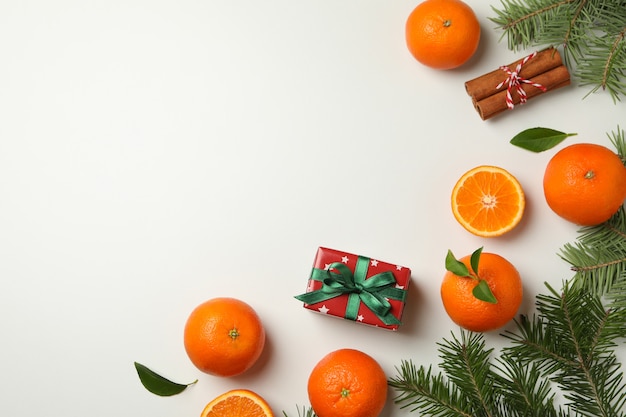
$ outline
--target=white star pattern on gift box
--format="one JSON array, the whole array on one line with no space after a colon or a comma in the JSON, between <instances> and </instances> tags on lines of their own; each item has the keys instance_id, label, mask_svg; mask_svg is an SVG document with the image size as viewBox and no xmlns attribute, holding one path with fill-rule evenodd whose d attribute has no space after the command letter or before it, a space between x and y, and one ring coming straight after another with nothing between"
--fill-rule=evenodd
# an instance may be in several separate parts
<instances>
[{"instance_id":1,"label":"white star pattern on gift box","mask_svg":"<svg viewBox=\"0 0 626 417\"><path fill-rule=\"evenodd\" d=\"M316 260L315 268L323 268L326 272L326 274L330 273L335 276L335 272L342 273L347 272L338 265L340 263L347 266L356 261L356 268L364 272L369 268L369 272L364 279L367 279L383 271L387 274L391 273L395 278L393 283L388 283L387 289L393 289L404 292L408 287L408 281L401 285L410 273L410 269L400 265L387 263L376 259L343 253L337 253L322 260ZM328 301L311 304L305 303L304 307L322 314L344 318L344 309L334 305L334 301ZM350 319L358 323L365 324L377 327L381 327L373 317L369 318L368 313L360 314L366 307L360 306L355 318L353 315ZM401 314L404 304L403 300L400 300L400 307L396 306L399 299L391 295L387 297L383 296L380 301L384 300L388 303ZM319 284L320 280L311 278L307 287L307 292L313 292ZM396 331L397 326L389 325L382 326ZM339 270L334 270L334 266L339 266ZM350 268L352 275L356 273ZM360 299L359 304L364 303ZM396 317L396 312L392 314ZM344 306L340 302L339 305Z\"/></svg>"}]
</instances>

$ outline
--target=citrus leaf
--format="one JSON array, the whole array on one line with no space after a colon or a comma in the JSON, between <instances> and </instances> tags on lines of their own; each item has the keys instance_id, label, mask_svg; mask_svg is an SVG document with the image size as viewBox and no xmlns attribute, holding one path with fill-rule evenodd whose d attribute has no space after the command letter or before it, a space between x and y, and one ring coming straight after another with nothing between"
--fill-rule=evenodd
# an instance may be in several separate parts
<instances>
[{"instance_id":1,"label":"citrus leaf","mask_svg":"<svg viewBox=\"0 0 626 417\"><path fill-rule=\"evenodd\" d=\"M576 133L565 133L553 129L538 127L525 130L519 133L511 139L510 143L514 145L533 152L541 152L552 148L562 142L565 138L576 135Z\"/></svg>"},{"instance_id":2,"label":"citrus leaf","mask_svg":"<svg viewBox=\"0 0 626 417\"><path fill-rule=\"evenodd\" d=\"M474 296L478 299L489 303L496 304L497 300L493 294L489 286L485 280L480 280L478 284L474 288L472 292Z\"/></svg>"},{"instance_id":3,"label":"citrus leaf","mask_svg":"<svg viewBox=\"0 0 626 417\"><path fill-rule=\"evenodd\" d=\"M482 252L483 248L484 247L480 247L472 253L470 260L470 264L475 274L478 275L478 268L480 256Z\"/></svg>"},{"instance_id":4,"label":"citrus leaf","mask_svg":"<svg viewBox=\"0 0 626 417\"><path fill-rule=\"evenodd\" d=\"M449 249L445 261L445 266L447 270L458 276L465 277L469 277L470 275L469 270L465 264L455 258L452 252Z\"/></svg>"},{"instance_id":5,"label":"citrus leaf","mask_svg":"<svg viewBox=\"0 0 626 417\"><path fill-rule=\"evenodd\" d=\"M163 377L140 363L134 362L134 364L141 382L146 389L152 393L161 396L170 396L178 394L184 391L189 386L196 383L197 380L189 384L180 384Z\"/></svg>"}]
</instances>

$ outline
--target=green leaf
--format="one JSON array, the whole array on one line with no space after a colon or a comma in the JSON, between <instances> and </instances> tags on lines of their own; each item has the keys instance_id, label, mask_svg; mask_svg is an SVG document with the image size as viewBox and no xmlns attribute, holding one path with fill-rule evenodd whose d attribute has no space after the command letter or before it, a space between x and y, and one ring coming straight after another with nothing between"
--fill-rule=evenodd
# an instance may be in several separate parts
<instances>
[{"instance_id":1,"label":"green leaf","mask_svg":"<svg viewBox=\"0 0 626 417\"><path fill-rule=\"evenodd\" d=\"M472 253L470 260L470 264L475 274L478 275L478 269L480 256L482 252L483 248L484 247L480 247Z\"/></svg>"},{"instance_id":2,"label":"green leaf","mask_svg":"<svg viewBox=\"0 0 626 417\"><path fill-rule=\"evenodd\" d=\"M576 135L576 133L566 133L547 128L537 127L525 130L519 133L511 139L510 143L514 145L533 152L541 152L552 148L560 143L567 137Z\"/></svg>"},{"instance_id":3,"label":"green leaf","mask_svg":"<svg viewBox=\"0 0 626 417\"><path fill-rule=\"evenodd\" d=\"M463 277L470 277L469 270L465 264L455 258L452 252L449 249L445 261L445 265L446 269L456 275Z\"/></svg>"},{"instance_id":4,"label":"green leaf","mask_svg":"<svg viewBox=\"0 0 626 417\"><path fill-rule=\"evenodd\" d=\"M170 396L178 394L184 391L189 386L196 383L197 380L189 384L180 384L163 377L140 363L134 362L134 364L141 382L146 389L152 393L161 396Z\"/></svg>"},{"instance_id":5,"label":"green leaf","mask_svg":"<svg viewBox=\"0 0 626 417\"><path fill-rule=\"evenodd\" d=\"M480 280L477 286L474 287L473 292L474 297L482 301L489 302L487 303L497 304L497 300L493 294L489 286L485 280Z\"/></svg>"}]
</instances>

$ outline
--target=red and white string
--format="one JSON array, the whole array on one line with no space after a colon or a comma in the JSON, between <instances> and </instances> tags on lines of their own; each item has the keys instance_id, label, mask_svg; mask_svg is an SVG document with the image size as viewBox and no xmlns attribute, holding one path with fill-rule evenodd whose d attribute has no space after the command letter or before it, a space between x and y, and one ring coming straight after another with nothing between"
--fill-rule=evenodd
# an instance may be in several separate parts
<instances>
[{"instance_id":1,"label":"red and white string","mask_svg":"<svg viewBox=\"0 0 626 417\"><path fill-rule=\"evenodd\" d=\"M538 53L534 52L521 60L513 71L506 65L500 67L500 69L507 73L507 78L496 86L498 90L506 84L507 84L506 102L508 109L514 109L514 104L512 94L513 89L515 89L519 95L521 105L527 101L527 94L522 87L523 84L529 84L545 92L547 90L543 85L524 78L519 75L522 68L529 60L535 57Z\"/></svg>"}]
</instances>

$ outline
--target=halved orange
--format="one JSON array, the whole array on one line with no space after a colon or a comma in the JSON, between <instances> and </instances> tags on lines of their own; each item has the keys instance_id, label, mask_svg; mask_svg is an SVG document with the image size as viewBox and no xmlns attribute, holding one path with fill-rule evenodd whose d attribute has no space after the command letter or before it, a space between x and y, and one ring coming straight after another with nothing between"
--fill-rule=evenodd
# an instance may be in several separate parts
<instances>
[{"instance_id":1,"label":"halved orange","mask_svg":"<svg viewBox=\"0 0 626 417\"><path fill-rule=\"evenodd\" d=\"M201 417L238 417L242 416L251 417L274 417L272 410L264 399L253 391L242 389L232 390L220 395L207 404L202 412Z\"/></svg>"},{"instance_id":2,"label":"halved orange","mask_svg":"<svg viewBox=\"0 0 626 417\"><path fill-rule=\"evenodd\" d=\"M455 218L465 229L474 234L483 237L492 237L499 236L513 229L521 220L525 206L525 198L523 190L518 180L506 170L500 167L483 165L474 168L463 174L454 187L451 198L452 210Z\"/></svg>"}]
</instances>

